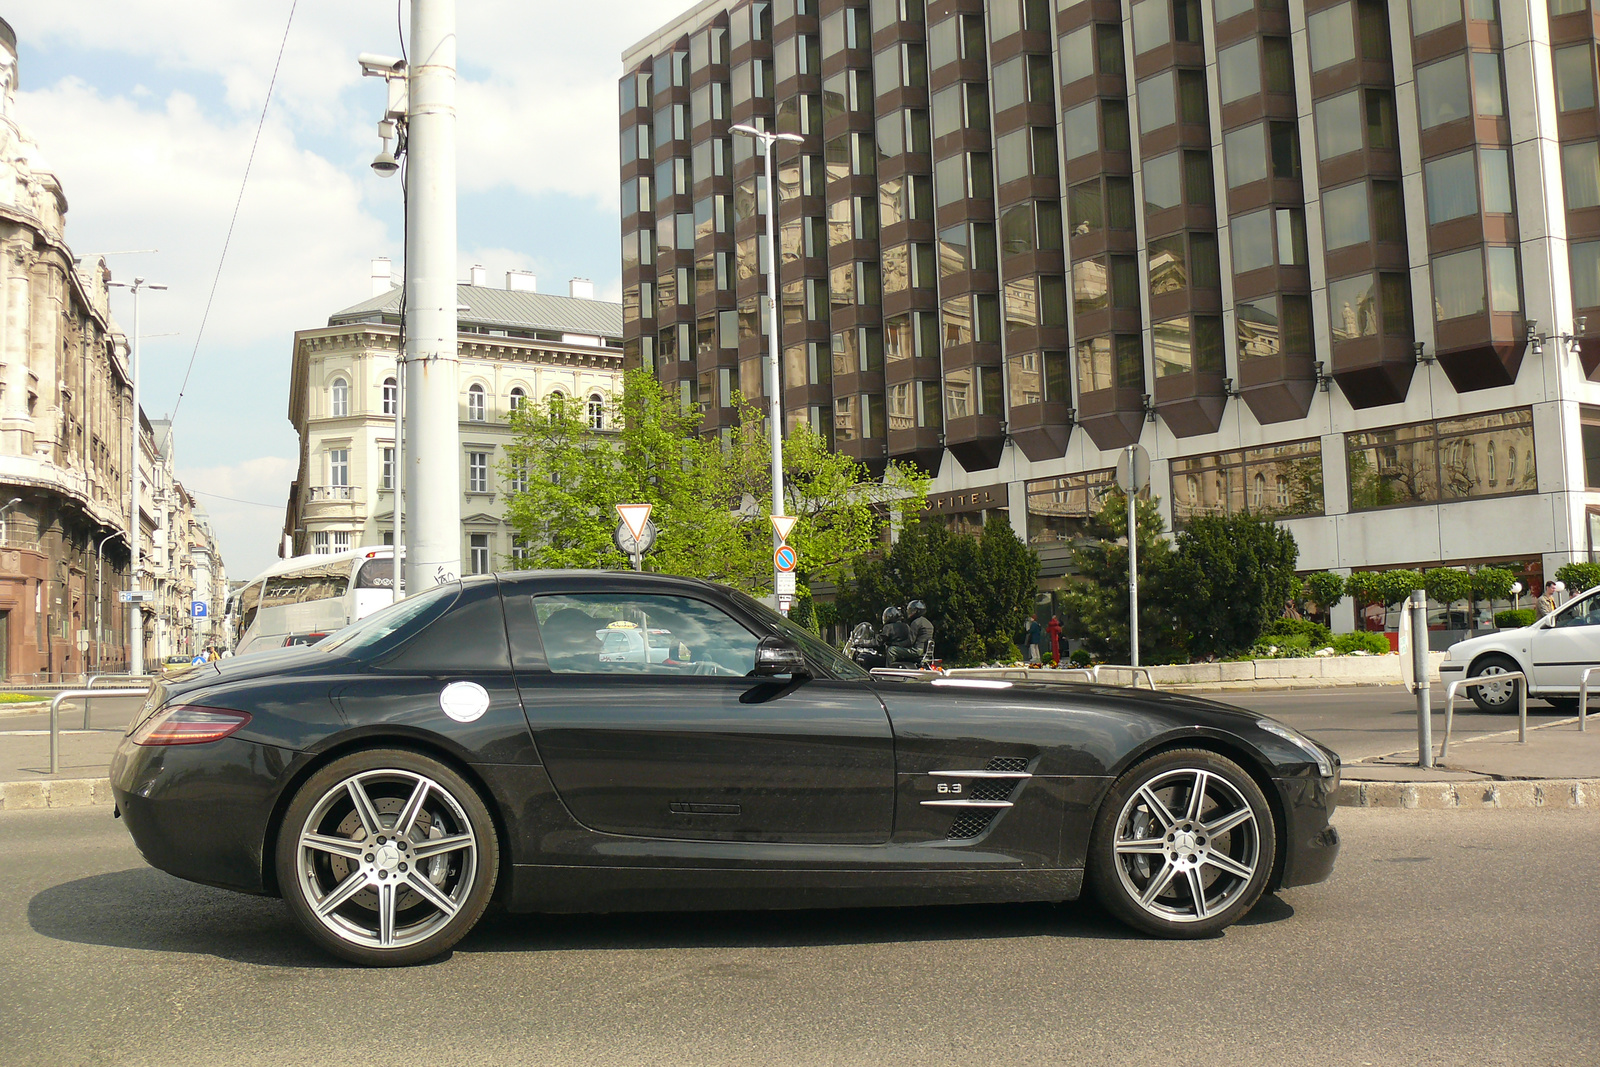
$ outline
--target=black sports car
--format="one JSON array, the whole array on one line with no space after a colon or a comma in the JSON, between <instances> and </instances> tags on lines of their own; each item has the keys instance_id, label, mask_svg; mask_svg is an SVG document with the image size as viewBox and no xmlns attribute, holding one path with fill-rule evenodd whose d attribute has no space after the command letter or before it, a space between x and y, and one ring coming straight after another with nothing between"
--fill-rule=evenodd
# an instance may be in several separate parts
<instances>
[{"instance_id":1,"label":"black sports car","mask_svg":"<svg viewBox=\"0 0 1600 1067\"><path fill-rule=\"evenodd\" d=\"M1083 685L1031 685L984 679L894 680L867 675L837 651L743 594L704 582L650 575L567 571L480 576L438 587L389 607L315 645L208 663L157 684L115 756L111 773L119 813L151 864L194 882L283 897L312 938L337 955L364 964L408 964L440 954L465 935L495 897L512 910L544 912L812 907L1075 899L1087 879L1108 909L1136 928L1169 938L1210 936L1243 916L1265 891L1326 879L1339 847L1330 822L1338 757L1295 731L1249 712L1185 696Z\"/></svg>"}]
</instances>

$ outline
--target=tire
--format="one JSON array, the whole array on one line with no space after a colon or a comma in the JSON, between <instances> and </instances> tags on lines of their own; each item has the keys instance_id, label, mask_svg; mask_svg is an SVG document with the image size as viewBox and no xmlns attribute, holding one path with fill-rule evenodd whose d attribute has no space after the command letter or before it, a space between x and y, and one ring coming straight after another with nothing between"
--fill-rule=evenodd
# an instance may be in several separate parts
<instances>
[{"instance_id":1,"label":"tire","mask_svg":"<svg viewBox=\"0 0 1600 1067\"><path fill-rule=\"evenodd\" d=\"M1516 682L1474 686L1469 689L1472 699L1479 709L1488 713L1515 712L1517 708ZM1469 676L1473 677L1521 671L1521 667L1510 657L1499 654L1492 654L1481 657L1469 667Z\"/></svg>"},{"instance_id":2,"label":"tire","mask_svg":"<svg viewBox=\"0 0 1600 1067\"><path fill-rule=\"evenodd\" d=\"M1271 876L1276 858L1277 830L1272 810L1256 781L1234 762L1209 750L1187 749L1158 754L1133 767L1114 783L1102 804L1091 836L1088 875L1097 899L1117 918L1142 932L1169 939L1197 939L1216 935L1247 913L1261 896Z\"/></svg>"},{"instance_id":3,"label":"tire","mask_svg":"<svg viewBox=\"0 0 1600 1067\"><path fill-rule=\"evenodd\" d=\"M499 842L491 814L475 789L448 767L419 753L395 749L374 749L346 755L318 771L299 788L284 814L275 857L278 883L292 913L314 942L337 957L366 966L405 966L446 953L477 924L492 896L499 868Z\"/></svg>"}]
</instances>

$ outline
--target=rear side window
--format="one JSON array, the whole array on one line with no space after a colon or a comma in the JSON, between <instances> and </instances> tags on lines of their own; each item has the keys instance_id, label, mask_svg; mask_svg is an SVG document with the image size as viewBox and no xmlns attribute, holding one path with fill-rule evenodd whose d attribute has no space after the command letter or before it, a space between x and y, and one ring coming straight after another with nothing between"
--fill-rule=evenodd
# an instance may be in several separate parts
<instances>
[{"instance_id":1,"label":"rear side window","mask_svg":"<svg viewBox=\"0 0 1600 1067\"><path fill-rule=\"evenodd\" d=\"M510 658L498 584L491 580L471 584L463 589L460 597L452 607L406 643L397 654L383 663L386 668L441 673L476 671L510 671Z\"/></svg>"}]
</instances>

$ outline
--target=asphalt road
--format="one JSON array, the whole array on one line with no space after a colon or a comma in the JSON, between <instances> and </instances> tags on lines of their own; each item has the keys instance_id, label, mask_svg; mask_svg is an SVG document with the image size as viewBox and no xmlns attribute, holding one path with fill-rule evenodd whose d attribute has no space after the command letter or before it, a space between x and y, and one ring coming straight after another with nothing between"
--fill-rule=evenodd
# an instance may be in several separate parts
<instances>
[{"instance_id":1,"label":"asphalt road","mask_svg":"<svg viewBox=\"0 0 1600 1067\"><path fill-rule=\"evenodd\" d=\"M408 970L361 971L320 955L302 938L281 903L183 883L146 867L106 808L0 813L0 1060L6 1067L145 1064L571 1064L1131 1064L1570 1065L1593 1062L1600 1043L1600 946L1592 922L1600 901L1600 820L1591 813L1340 810L1345 851L1329 883L1281 892L1217 940L1162 943L1131 935L1091 904L754 914L566 917L493 915L445 960Z\"/></svg>"}]
</instances>

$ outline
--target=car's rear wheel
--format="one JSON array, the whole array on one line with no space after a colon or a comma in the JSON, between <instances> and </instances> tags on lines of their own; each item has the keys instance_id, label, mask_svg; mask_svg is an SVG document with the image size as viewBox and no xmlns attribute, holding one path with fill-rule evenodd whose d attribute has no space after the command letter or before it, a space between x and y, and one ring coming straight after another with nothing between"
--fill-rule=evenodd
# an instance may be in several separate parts
<instances>
[{"instance_id":1,"label":"car's rear wheel","mask_svg":"<svg viewBox=\"0 0 1600 1067\"><path fill-rule=\"evenodd\" d=\"M1243 916L1259 899L1271 875L1276 854L1276 829L1272 810L1258 784L1235 762L1208 750L1190 749L1161 753L1133 767L1115 783L1102 804L1090 842L1089 877L1098 899L1113 914L1135 928L1164 938L1189 939L1213 936Z\"/></svg>"},{"instance_id":2,"label":"car's rear wheel","mask_svg":"<svg viewBox=\"0 0 1600 1067\"><path fill-rule=\"evenodd\" d=\"M336 955L364 966L392 966L416 963L446 952L477 923L492 896L498 870L499 844L493 820L477 791L446 765L411 751L376 749L344 756L318 771L297 791L287 810L278 841L276 860L278 883L294 915L314 941Z\"/></svg>"},{"instance_id":3,"label":"car's rear wheel","mask_svg":"<svg viewBox=\"0 0 1600 1067\"><path fill-rule=\"evenodd\" d=\"M1469 690L1474 703L1483 711L1492 713L1515 710L1517 706L1516 691L1517 682L1513 681L1475 685ZM1492 654L1477 660L1470 669L1470 677L1490 676L1521 671L1519 665L1508 656Z\"/></svg>"}]
</instances>

